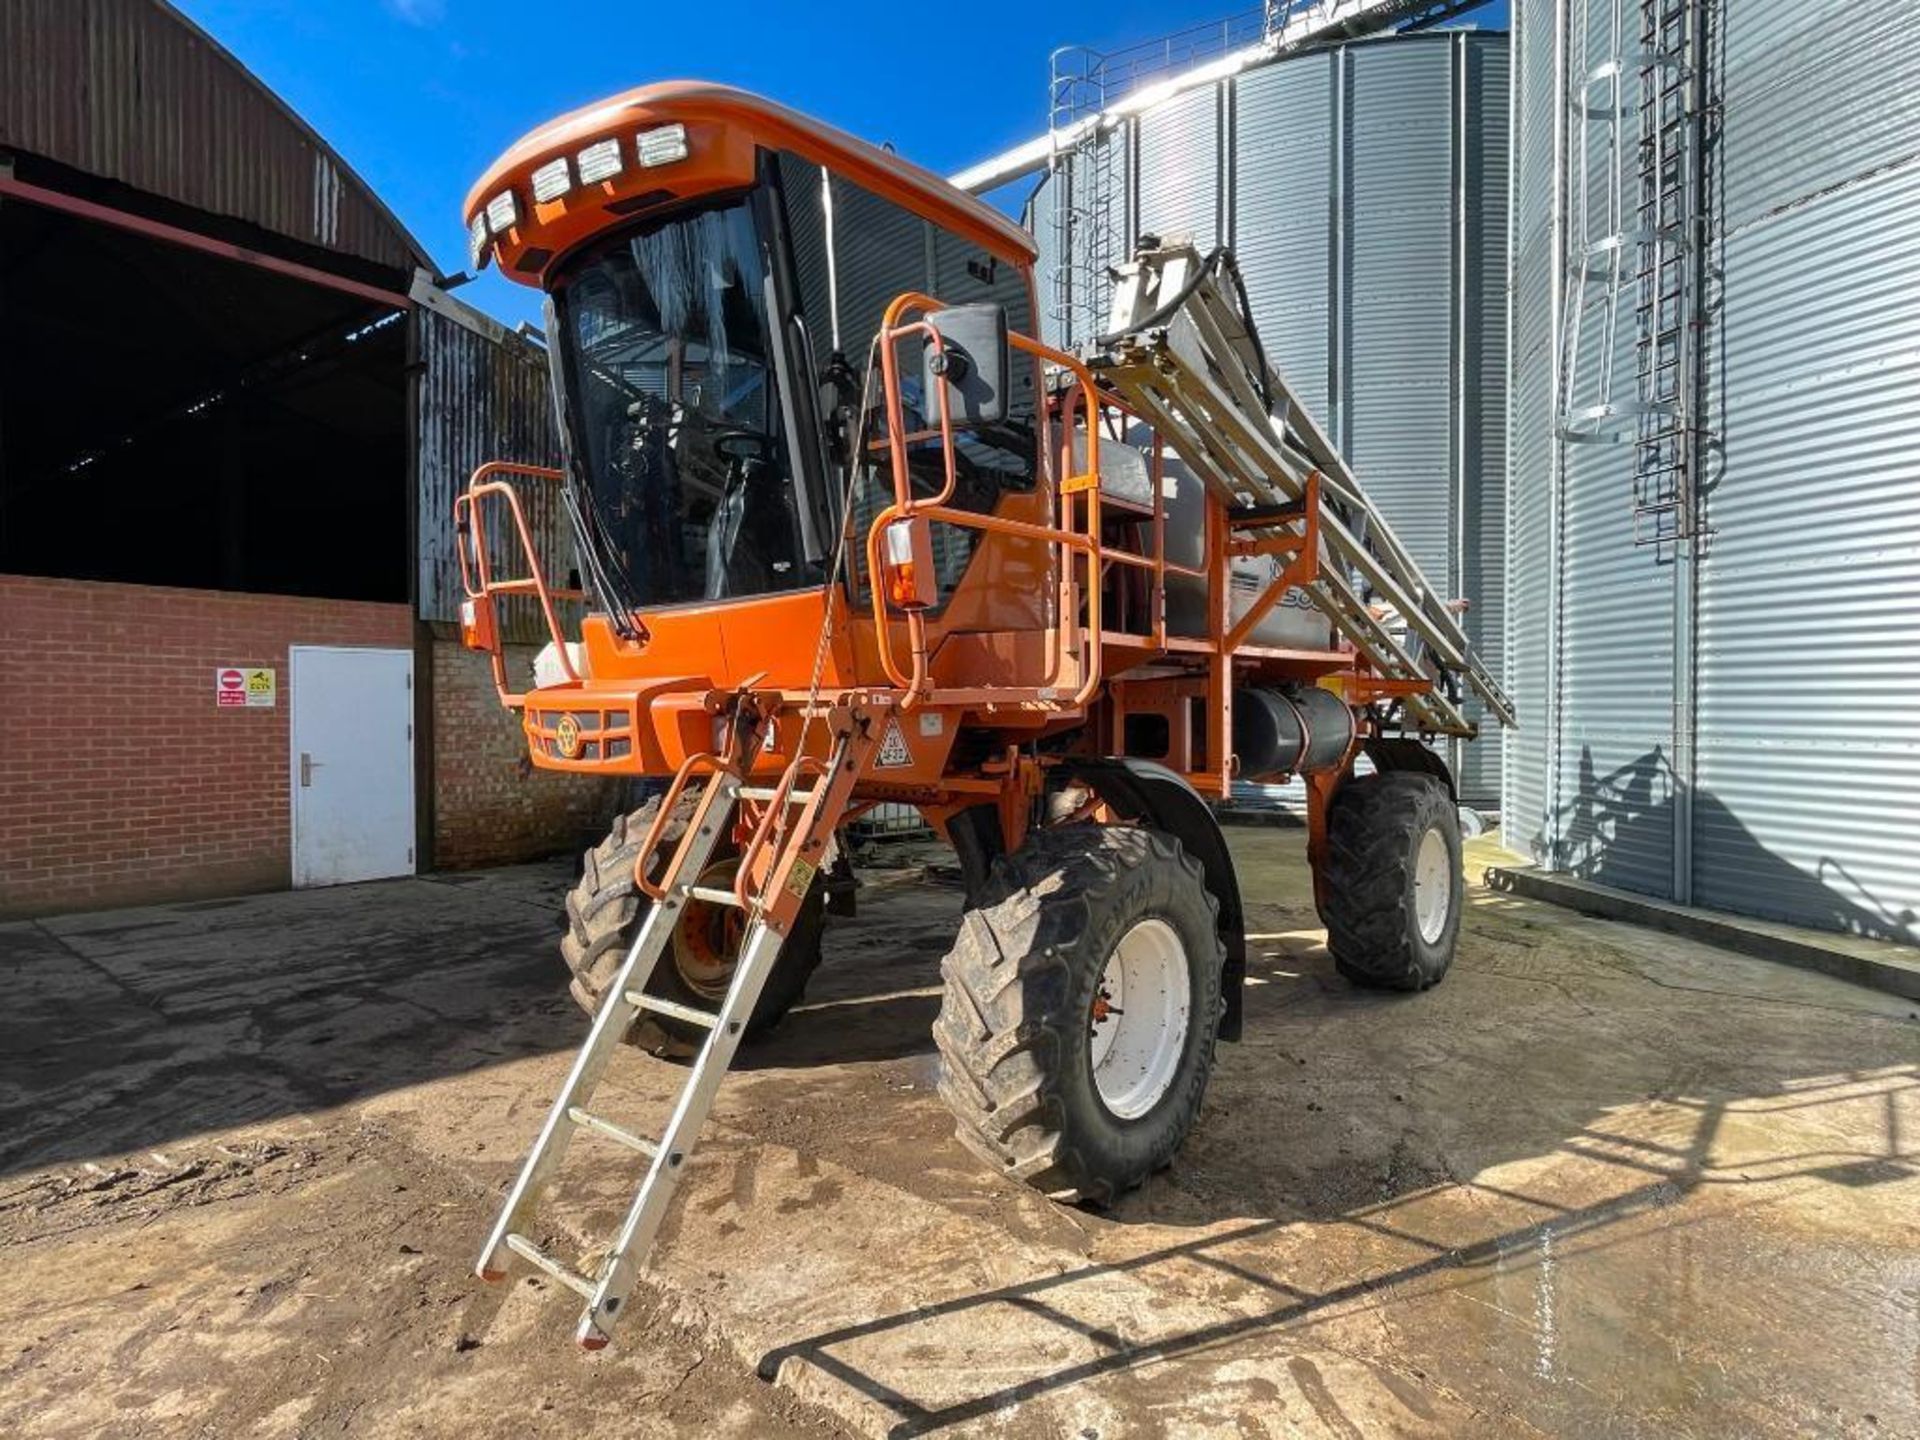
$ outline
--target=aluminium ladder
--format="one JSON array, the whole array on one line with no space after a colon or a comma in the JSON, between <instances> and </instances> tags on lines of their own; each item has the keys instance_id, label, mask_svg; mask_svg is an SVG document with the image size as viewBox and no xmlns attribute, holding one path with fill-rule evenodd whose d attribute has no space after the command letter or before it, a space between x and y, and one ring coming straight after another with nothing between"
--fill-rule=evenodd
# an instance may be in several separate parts
<instances>
[{"instance_id":1,"label":"aluminium ladder","mask_svg":"<svg viewBox=\"0 0 1920 1440\"><path fill-rule=\"evenodd\" d=\"M1108 334L1084 355L1095 375L1155 428L1225 504L1236 531L1299 538L1284 527L1305 502L1311 476L1319 474L1321 539L1330 560L1302 591L1384 680L1430 684L1431 690L1403 698L1411 726L1427 733L1472 736L1478 729L1460 708L1459 678L1466 682L1504 726L1517 724L1513 703L1470 645L1448 601L1435 593L1332 443L1272 366L1236 299L1237 288L1218 285L1213 270L1232 261L1222 250L1204 262L1190 243L1145 246L1120 272ZM1376 612L1374 601L1383 603L1399 622Z\"/></svg>"},{"instance_id":2,"label":"aluminium ladder","mask_svg":"<svg viewBox=\"0 0 1920 1440\"><path fill-rule=\"evenodd\" d=\"M829 722L838 733L825 767L799 754L773 787L749 786L744 773L758 749L758 724L731 724L725 757L695 755L684 764L665 797L635 866L641 878L657 847L659 831L698 768L710 768L681 841L588 1033L503 1206L475 1269L484 1280L501 1280L515 1255L580 1295L586 1303L575 1337L584 1349L604 1348L656 1235L790 925L818 870L825 867L834 832L853 787L876 749L879 730L871 715L862 711L834 711ZM649 1164L623 1220L592 1275L579 1272L539 1246L529 1234L537 1207L575 1136L583 1130L641 1155ZM625 1033L644 1012L664 1016L708 1030L659 1139L647 1139L587 1107ZM688 900L744 908L747 921L732 982L716 1014L645 992ZM701 877L742 800L766 806L752 841L743 849L734 890L699 886L688 877ZM795 788L805 772L815 777L809 790ZM763 880L756 884L756 858L765 856Z\"/></svg>"}]
</instances>

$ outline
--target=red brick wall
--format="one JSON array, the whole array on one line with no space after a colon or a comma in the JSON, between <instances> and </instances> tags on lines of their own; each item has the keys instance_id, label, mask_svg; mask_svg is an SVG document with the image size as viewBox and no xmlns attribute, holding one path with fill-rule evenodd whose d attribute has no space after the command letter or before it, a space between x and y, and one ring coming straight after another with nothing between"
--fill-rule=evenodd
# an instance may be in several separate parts
<instances>
[{"instance_id":1,"label":"red brick wall","mask_svg":"<svg viewBox=\"0 0 1920 1440\"><path fill-rule=\"evenodd\" d=\"M532 769L517 713L501 708L485 656L465 650L454 638L440 637L433 646L433 771L435 822L433 857L436 867L459 868L509 862L582 849L603 834L626 787L617 782ZM535 646L508 646L508 673L520 684L530 675Z\"/></svg>"},{"instance_id":2,"label":"red brick wall","mask_svg":"<svg viewBox=\"0 0 1920 1440\"><path fill-rule=\"evenodd\" d=\"M0 576L0 914L20 914L285 887L290 878L288 646L302 644L412 648L409 606ZM224 665L275 667L280 691L275 708L216 710L213 671Z\"/></svg>"}]
</instances>

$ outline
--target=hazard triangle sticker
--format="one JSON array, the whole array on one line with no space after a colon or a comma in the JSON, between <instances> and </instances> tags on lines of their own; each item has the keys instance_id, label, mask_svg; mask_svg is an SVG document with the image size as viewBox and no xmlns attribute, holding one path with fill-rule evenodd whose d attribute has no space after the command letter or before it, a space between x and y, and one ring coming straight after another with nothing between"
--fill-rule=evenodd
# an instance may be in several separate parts
<instances>
[{"instance_id":1,"label":"hazard triangle sticker","mask_svg":"<svg viewBox=\"0 0 1920 1440\"><path fill-rule=\"evenodd\" d=\"M890 718L875 762L877 768L907 768L914 763L897 718Z\"/></svg>"}]
</instances>

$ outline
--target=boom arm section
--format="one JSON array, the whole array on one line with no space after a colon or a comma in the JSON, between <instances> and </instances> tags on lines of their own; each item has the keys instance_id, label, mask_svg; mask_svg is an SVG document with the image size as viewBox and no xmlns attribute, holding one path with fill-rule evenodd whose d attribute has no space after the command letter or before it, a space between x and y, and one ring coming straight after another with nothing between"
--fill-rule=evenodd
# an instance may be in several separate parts
<instances>
[{"instance_id":1,"label":"boom arm section","mask_svg":"<svg viewBox=\"0 0 1920 1440\"><path fill-rule=\"evenodd\" d=\"M1460 710L1461 678L1504 726L1517 724L1512 701L1471 647L1447 599L1437 594L1360 485L1352 470L1269 361L1256 337L1229 253L1218 249L1204 261L1190 244L1147 245L1118 273L1109 332L1099 340L1088 367L1155 428L1232 512L1274 513L1273 524L1236 526L1244 534L1284 536L1287 521L1306 501L1309 476L1320 475L1320 533L1329 555L1302 590L1364 659L1385 690L1401 695L1410 727L1434 733L1473 735L1477 726Z\"/></svg>"}]
</instances>

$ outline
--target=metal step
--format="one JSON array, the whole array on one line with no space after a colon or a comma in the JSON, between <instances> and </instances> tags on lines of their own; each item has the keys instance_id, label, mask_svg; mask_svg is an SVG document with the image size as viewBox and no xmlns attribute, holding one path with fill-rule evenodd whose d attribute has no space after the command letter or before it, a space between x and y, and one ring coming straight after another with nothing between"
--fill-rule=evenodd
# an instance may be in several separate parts
<instances>
[{"instance_id":1,"label":"metal step","mask_svg":"<svg viewBox=\"0 0 1920 1440\"><path fill-rule=\"evenodd\" d=\"M505 1247L557 1281L578 1293L584 1298L591 1298L596 1287L592 1280L553 1258L524 1236L517 1233L508 1233L504 1238Z\"/></svg>"},{"instance_id":2,"label":"metal step","mask_svg":"<svg viewBox=\"0 0 1920 1440\"><path fill-rule=\"evenodd\" d=\"M625 997L628 1003L638 1009L678 1020L707 1029L713 1029L716 1023L716 1016L712 1013L657 996L638 991L629 991Z\"/></svg>"},{"instance_id":3,"label":"metal step","mask_svg":"<svg viewBox=\"0 0 1920 1440\"><path fill-rule=\"evenodd\" d=\"M569 1118L576 1124L600 1134L650 1158L658 1154L658 1147L654 1143L578 1106L571 1106L568 1111Z\"/></svg>"},{"instance_id":4,"label":"metal step","mask_svg":"<svg viewBox=\"0 0 1920 1440\"><path fill-rule=\"evenodd\" d=\"M762 803L771 803L778 793L777 787L751 787L743 786L738 793L740 799ZM800 790L796 788L788 792L787 803L798 806L807 803L812 797L813 792L809 790Z\"/></svg>"}]
</instances>

